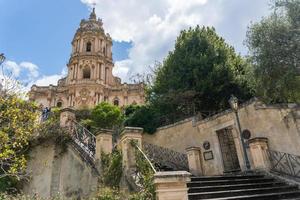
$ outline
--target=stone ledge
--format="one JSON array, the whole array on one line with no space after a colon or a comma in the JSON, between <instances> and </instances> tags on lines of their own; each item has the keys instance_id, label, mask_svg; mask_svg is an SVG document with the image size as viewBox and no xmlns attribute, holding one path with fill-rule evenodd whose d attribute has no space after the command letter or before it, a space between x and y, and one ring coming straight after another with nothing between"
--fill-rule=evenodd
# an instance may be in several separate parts
<instances>
[{"instance_id":1,"label":"stone ledge","mask_svg":"<svg viewBox=\"0 0 300 200\"><path fill-rule=\"evenodd\" d=\"M157 131L170 128L178 125L192 121L194 119L194 115L193 117L190 117L179 121L169 125L164 126L157 128Z\"/></svg>"},{"instance_id":2,"label":"stone ledge","mask_svg":"<svg viewBox=\"0 0 300 200\"><path fill-rule=\"evenodd\" d=\"M68 111L69 112L75 113L75 109L74 109L71 107L65 107L67 108L62 108L61 111L61 113L64 112Z\"/></svg>"},{"instance_id":3,"label":"stone ledge","mask_svg":"<svg viewBox=\"0 0 300 200\"><path fill-rule=\"evenodd\" d=\"M96 135L98 136L99 135L104 135L104 134L108 135L112 135L113 134L113 130L109 129L100 129L97 133Z\"/></svg>"},{"instance_id":4,"label":"stone ledge","mask_svg":"<svg viewBox=\"0 0 300 200\"><path fill-rule=\"evenodd\" d=\"M185 171L173 171L169 172L156 172L154 175L154 183L159 183L176 182L186 182L190 181L190 178L191 174L189 172Z\"/></svg>"},{"instance_id":5,"label":"stone ledge","mask_svg":"<svg viewBox=\"0 0 300 200\"><path fill-rule=\"evenodd\" d=\"M249 144L256 142L268 142L268 138L264 137L254 137L256 138L252 138L248 140Z\"/></svg>"},{"instance_id":6,"label":"stone ledge","mask_svg":"<svg viewBox=\"0 0 300 200\"><path fill-rule=\"evenodd\" d=\"M139 127L125 127L121 133L120 136L124 135L128 133L133 134L139 134L143 133L143 128Z\"/></svg>"},{"instance_id":7,"label":"stone ledge","mask_svg":"<svg viewBox=\"0 0 300 200\"><path fill-rule=\"evenodd\" d=\"M201 147L189 147L184 150L189 151L195 150L200 151L201 151Z\"/></svg>"}]
</instances>

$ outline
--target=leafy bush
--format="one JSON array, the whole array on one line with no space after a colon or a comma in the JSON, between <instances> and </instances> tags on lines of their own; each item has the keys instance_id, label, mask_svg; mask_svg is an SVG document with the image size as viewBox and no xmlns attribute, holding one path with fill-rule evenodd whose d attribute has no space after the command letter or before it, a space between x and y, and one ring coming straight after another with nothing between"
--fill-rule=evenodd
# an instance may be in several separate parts
<instances>
[{"instance_id":1,"label":"leafy bush","mask_svg":"<svg viewBox=\"0 0 300 200\"><path fill-rule=\"evenodd\" d=\"M138 150L136 146L137 144L133 141L131 141L131 145L136 148L135 149L135 154L137 171L139 175L139 183L142 187L140 192L139 190L139 193L132 195L131 198L133 200L155 200L156 198L155 188L154 181L154 172L151 166L142 153Z\"/></svg>"},{"instance_id":2,"label":"leafy bush","mask_svg":"<svg viewBox=\"0 0 300 200\"><path fill-rule=\"evenodd\" d=\"M123 120L123 116L121 111L119 107L106 102L102 102L94 107L91 112L91 120L93 120L93 124L95 127L104 128L112 128L117 125L121 124Z\"/></svg>"},{"instance_id":3,"label":"leafy bush","mask_svg":"<svg viewBox=\"0 0 300 200\"><path fill-rule=\"evenodd\" d=\"M113 188L119 188L119 184L122 176L123 167L122 169L122 155L120 151L116 150L115 150L110 154L101 153L101 171L102 173L101 177L101 181L105 186Z\"/></svg>"},{"instance_id":4,"label":"leafy bush","mask_svg":"<svg viewBox=\"0 0 300 200\"><path fill-rule=\"evenodd\" d=\"M32 136L36 127L37 123L37 107L34 103L26 101L22 99L15 95L5 95L0 97L0 165L1 169L0 174L0 179L7 176L11 176L19 178L23 176L26 166L25 152L28 146L29 140Z\"/></svg>"},{"instance_id":5,"label":"leafy bush","mask_svg":"<svg viewBox=\"0 0 300 200\"><path fill-rule=\"evenodd\" d=\"M75 116L78 122L79 121L87 119L90 119L91 117L91 109L88 109L87 108L83 109L75 110Z\"/></svg>"},{"instance_id":6,"label":"leafy bush","mask_svg":"<svg viewBox=\"0 0 300 200\"><path fill-rule=\"evenodd\" d=\"M118 190L109 188L110 187L103 187L105 188L100 188L99 193L98 193L96 198L93 199L100 200L122 200L124 199L124 195Z\"/></svg>"}]
</instances>

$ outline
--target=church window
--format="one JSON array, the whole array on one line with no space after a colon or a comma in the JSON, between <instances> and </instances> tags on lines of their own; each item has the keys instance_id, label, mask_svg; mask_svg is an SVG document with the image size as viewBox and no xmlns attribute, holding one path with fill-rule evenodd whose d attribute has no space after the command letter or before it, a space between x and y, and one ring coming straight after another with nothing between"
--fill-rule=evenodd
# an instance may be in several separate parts
<instances>
[{"instance_id":1,"label":"church window","mask_svg":"<svg viewBox=\"0 0 300 200\"><path fill-rule=\"evenodd\" d=\"M91 42L87 42L86 47L86 52L91 52L92 45Z\"/></svg>"},{"instance_id":2,"label":"church window","mask_svg":"<svg viewBox=\"0 0 300 200\"><path fill-rule=\"evenodd\" d=\"M83 79L90 79L91 73L91 72L90 68L86 67L88 68L84 68L83 71Z\"/></svg>"},{"instance_id":3,"label":"church window","mask_svg":"<svg viewBox=\"0 0 300 200\"><path fill-rule=\"evenodd\" d=\"M114 99L113 105L114 104L115 106L119 106L119 100L118 99Z\"/></svg>"},{"instance_id":4,"label":"church window","mask_svg":"<svg viewBox=\"0 0 300 200\"><path fill-rule=\"evenodd\" d=\"M55 105L59 108L62 107L62 102L61 101L57 102L57 105Z\"/></svg>"}]
</instances>

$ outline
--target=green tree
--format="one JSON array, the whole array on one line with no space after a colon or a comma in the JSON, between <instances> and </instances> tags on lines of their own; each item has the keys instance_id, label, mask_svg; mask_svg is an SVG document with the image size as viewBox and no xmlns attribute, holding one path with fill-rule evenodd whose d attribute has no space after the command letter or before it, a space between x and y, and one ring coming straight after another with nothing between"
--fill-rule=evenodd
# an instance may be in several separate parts
<instances>
[{"instance_id":1,"label":"green tree","mask_svg":"<svg viewBox=\"0 0 300 200\"><path fill-rule=\"evenodd\" d=\"M25 151L29 144L29 140L33 134L37 124L37 117L38 113L36 112L37 108L35 104L31 102L26 101L20 98L14 94L0 96L0 165L1 169L0 172L0 179L7 176L13 177L22 178L26 167Z\"/></svg>"},{"instance_id":2,"label":"green tree","mask_svg":"<svg viewBox=\"0 0 300 200\"><path fill-rule=\"evenodd\" d=\"M300 60L300 0L274 0L273 12L267 17L263 18L260 22L252 24L248 29L246 42L250 51L250 55L254 68L254 72L256 95L260 97L268 103L295 102L300 102L300 80L299 76Z\"/></svg>"},{"instance_id":3,"label":"green tree","mask_svg":"<svg viewBox=\"0 0 300 200\"><path fill-rule=\"evenodd\" d=\"M146 105L145 105L137 107L135 110L132 110L132 107L129 107L127 111L132 113L129 114L124 122L125 126L141 127L144 128L144 131L150 134L154 133L156 129L160 124L159 118L159 114L152 106Z\"/></svg>"},{"instance_id":4,"label":"green tree","mask_svg":"<svg viewBox=\"0 0 300 200\"><path fill-rule=\"evenodd\" d=\"M99 128L113 128L113 127L121 124L123 120L123 115L119 107L117 106L115 106L106 102L102 102L94 107L91 112L91 115L92 125Z\"/></svg>"},{"instance_id":5,"label":"green tree","mask_svg":"<svg viewBox=\"0 0 300 200\"><path fill-rule=\"evenodd\" d=\"M175 50L171 51L160 67L156 71L154 83L150 90L149 101L161 110L165 114L174 112L191 114L195 111L217 111L228 107L228 99L232 93L242 100L246 100L250 98L251 94L246 77L248 69L248 64L243 58L235 53L234 48L225 43L223 38L217 35L214 28L204 27L197 27L182 31L176 41Z\"/></svg>"}]
</instances>

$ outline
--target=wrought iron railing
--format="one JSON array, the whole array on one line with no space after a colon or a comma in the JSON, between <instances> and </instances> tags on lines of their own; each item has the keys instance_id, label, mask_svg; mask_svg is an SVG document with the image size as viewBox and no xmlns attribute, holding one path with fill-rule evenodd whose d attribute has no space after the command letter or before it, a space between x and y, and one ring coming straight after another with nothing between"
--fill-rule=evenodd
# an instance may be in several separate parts
<instances>
[{"instance_id":1,"label":"wrought iron railing","mask_svg":"<svg viewBox=\"0 0 300 200\"><path fill-rule=\"evenodd\" d=\"M155 167L156 168L160 170L171 171L182 170L189 171L187 155L182 153L177 152L170 149L165 148L151 144L143 142L143 150L149 159L154 163Z\"/></svg>"},{"instance_id":2,"label":"wrought iron railing","mask_svg":"<svg viewBox=\"0 0 300 200\"><path fill-rule=\"evenodd\" d=\"M300 178L300 156L290 154L282 152L270 150L267 150L269 157L271 165L271 171L286 175L292 176L298 178Z\"/></svg>"},{"instance_id":3,"label":"wrought iron railing","mask_svg":"<svg viewBox=\"0 0 300 200\"><path fill-rule=\"evenodd\" d=\"M79 123L75 121L72 121L71 131L71 135L75 144L87 155L88 155L90 159L95 160L95 156L96 140L95 136L87 129L82 125Z\"/></svg>"}]
</instances>

